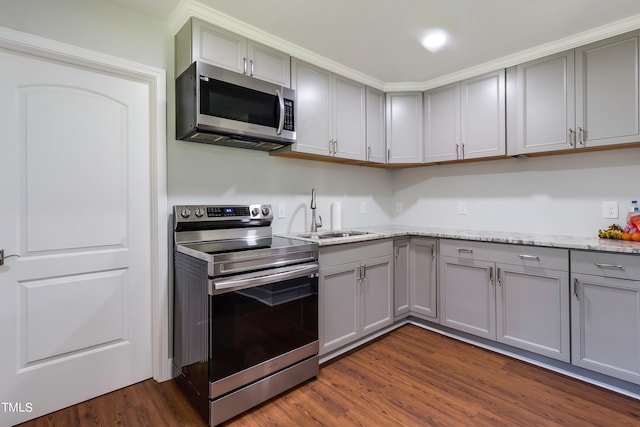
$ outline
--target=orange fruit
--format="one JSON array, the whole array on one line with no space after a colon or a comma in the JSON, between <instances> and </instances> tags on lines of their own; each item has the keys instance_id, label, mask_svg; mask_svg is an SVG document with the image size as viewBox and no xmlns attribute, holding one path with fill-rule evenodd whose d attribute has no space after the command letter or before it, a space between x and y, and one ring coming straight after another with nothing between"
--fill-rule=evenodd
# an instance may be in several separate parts
<instances>
[{"instance_id":1,"label":"orange fruit","mask_svg":"<svg viewBox=\"0 0 640 427\"><path fill-rule=\"evenodd\" d=\"M622 236L622 240L632 240L632 234L631 234L627 232L623 232L621 238Z\"/></svg>"},{"instance_id":2,"label":"orange fruit","mask_svg":"<svg viewBox=\"0 0 640 427\"><path fill-rule=\"evenodd\" d=\"M631 237L633 241L637 241L640 242L640 232L636 232L632 234Z\"/></svg>"}]
</instances>

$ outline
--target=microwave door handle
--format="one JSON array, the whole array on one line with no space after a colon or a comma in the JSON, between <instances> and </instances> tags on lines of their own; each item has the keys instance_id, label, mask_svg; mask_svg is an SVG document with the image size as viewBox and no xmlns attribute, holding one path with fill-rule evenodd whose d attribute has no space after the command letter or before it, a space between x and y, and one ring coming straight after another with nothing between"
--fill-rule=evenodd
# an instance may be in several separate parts
<instances>
[{"instance_id":1,"label":"microwave door handle","mask_svg":"<svg viewBox=\"0 0 640 427\"><path fill-rule=\"evenodd\" d=\"M284 122L284 113L285 115L284 100L283 96L278 89L277 91L276 89L276 96L278 97L279 107L279 120L278 127L276 131L276 135L281 135L283 130Z\"/></svg>"}]
</instances>

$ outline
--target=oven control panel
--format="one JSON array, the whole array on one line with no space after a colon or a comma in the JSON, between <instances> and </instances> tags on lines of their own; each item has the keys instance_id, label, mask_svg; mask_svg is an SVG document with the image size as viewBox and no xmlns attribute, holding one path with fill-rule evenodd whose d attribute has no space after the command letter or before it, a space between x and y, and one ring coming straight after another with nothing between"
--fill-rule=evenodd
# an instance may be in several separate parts
<instances>
[{"instance_id":1,"label":"oven control panel","mask_svg":"<svg viewBox=\"0 0 640 427\"><path fill-rule=\"evenodd\" d=\"M215 221L253 221L257 220L270 223L273 219L273 215L271 205L264 204L262 205L179 205L174 206L174 218L176 223L206 222Z\"/></svg>"}]
</instances>

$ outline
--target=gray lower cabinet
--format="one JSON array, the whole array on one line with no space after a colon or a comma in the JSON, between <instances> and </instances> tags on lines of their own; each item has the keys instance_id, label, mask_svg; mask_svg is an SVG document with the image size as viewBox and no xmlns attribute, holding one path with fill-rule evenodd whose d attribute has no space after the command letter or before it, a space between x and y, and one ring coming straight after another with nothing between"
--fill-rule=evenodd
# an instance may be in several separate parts
<instances>
[{"instance_id":1,"label":"gray lower cabinet","mask_svg":"<svg viewBox=\"0 0 640 427\"><path fill-rule=\"evenodd\" d=\"M572 251L571 277L572 281L571 297L572 319L572 364L640 385L640 257L636 255L628 255L592 252Z\"/></svg>"},{"instance_id":2,"label":"gray lower cabinet","mask_svg":"<svg viewBox=\"0 0 640 427\"><path fill-rule=\"evenodd\" d=\"M437 295L436 266L437 241L433 239L414 237L410 239L402 239L394 242L394 313L396 319L401 319L410 315L433 321L437 316Z\"/></svg>"},{"instance_id":3,"label":"gray lower cabinet","mask_svg":"<svg viewBox=\"0 0 640 427\"><path fill-rule=\"evenodd\" d=\"M321 355L331 352L392 324L394 320L393 313L393 242L389 240L370 243L358 243L325 247L320 249L319 306L319 334Z\"/></svg>"},{"instance_id":4,"label":"gray lower cabinet","mask_svg":"<svg viewBox=\"0 0 640 427\"><path fill-rule=\"evenodd\" d=\"M400 319L406 317L410 314L410 244L411 239L394 240L394 314L396 319Z\"/></svg>"},{"instance_id":5,"label":"gray lower cabinet","mask_svg":"<svg viewBox=\"0 0 640 427\"><path fill-rule=\"evenodd\" d=\"M450 240L442 240L440 244L440 323L458 330L564 361L570 361L570 323L568 293L568 251L559 249Z\"/></svg>"},{"instance_id":6,"label":"gray lower cabinet","mask_svg":"<svg viewBox=\"0 0 640 427\"><path fill-rule=\"evenodd\" d=\"M410 245L410 285L409 289L410 295L410 311L412 315L433 321L437 316L437 282L436 278L437 264L437 241L432 239L424 238L412 238Z\"/></svg>"}]
</instances>

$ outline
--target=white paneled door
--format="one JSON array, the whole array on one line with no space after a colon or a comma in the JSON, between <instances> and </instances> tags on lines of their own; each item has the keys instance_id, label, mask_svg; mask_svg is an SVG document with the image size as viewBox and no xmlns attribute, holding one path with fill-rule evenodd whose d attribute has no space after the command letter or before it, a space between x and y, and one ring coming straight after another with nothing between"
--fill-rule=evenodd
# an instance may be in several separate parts
<instances>
[{"instance_id":1,"label":"white paneled door","mask_svg":"<svg viewBox=\"0 0 640 427\"><path fill-rule=\"evenodd\" d=\"M0 207L0 245L7 255L20 255L6 260L0 271L0 426L12 425L139 381L152 376L150 236L150 98L147 84L102 71L57 62L0 49L0 181L2 189Z\"/></svg>"}]
</instances>

